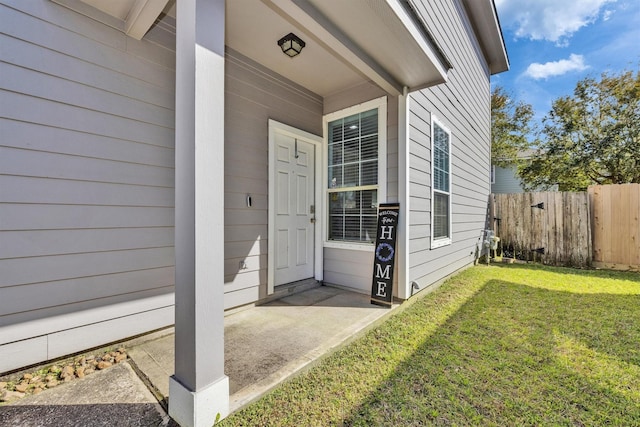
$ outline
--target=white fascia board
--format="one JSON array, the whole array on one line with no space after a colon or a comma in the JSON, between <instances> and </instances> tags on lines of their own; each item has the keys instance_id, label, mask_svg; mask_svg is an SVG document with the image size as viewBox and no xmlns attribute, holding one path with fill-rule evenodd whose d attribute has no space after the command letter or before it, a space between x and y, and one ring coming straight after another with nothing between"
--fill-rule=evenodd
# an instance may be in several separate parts
<instances>
[{"instance_id":1,"label":"white fascia board","mask_svg":"<svg viewBox=\"0 0 640 427\"><path fill-rule=\"evenodd\" d=\"M400 21L427 58L433 65L437 71L442 83L447 81L447 70L443 65L440 60L431 47L425 40L421 30L416 25L403 6L399 2L398 0L386 0L386 2L389 7L396 15ZM421 89L425 87L431 86L431 84L425 84L424 86L418 87L412 87L408 88L410 92Z\"/></svg>"},{"instance_id":2,"label":"white fascia board","mask_svg":"<svg viewBox=\"0 0 640 427\"><path fill-rule=\"evenodd\" d=\"M495 74L509 70L510 66L499 19L497 13L493 0L463 0L463 4L472 23L489 66L490 74Z\"/></svg>"},{"instance_id":3,"label":"white fascia board","mask_svg":"<svg viewBox=\"0 0 640 427\"><path fill-rule=\"evenodd\" d=\"M128 15L125 22L125 33L134 39L141 40L154 23L165 7L169 0L137 0Z\"/></svg>"}]
</instances>

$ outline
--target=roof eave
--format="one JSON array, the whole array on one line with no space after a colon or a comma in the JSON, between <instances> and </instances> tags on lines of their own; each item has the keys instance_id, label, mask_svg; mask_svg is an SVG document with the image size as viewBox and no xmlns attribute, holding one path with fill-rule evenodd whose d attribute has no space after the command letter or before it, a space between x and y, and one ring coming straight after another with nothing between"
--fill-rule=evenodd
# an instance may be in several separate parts
<instances>
[{"instance_id":1,"label":"roof eave","mask_svg":"<svg viewBox=\"0 0 640 427\"><path fill-rule=\"evenodd\" d=\"M462 0L463 4L475 31L488 64L490 74L493 75L509 70L509 60L495 4L493 0Z\"/></svg>"}]
</instances>

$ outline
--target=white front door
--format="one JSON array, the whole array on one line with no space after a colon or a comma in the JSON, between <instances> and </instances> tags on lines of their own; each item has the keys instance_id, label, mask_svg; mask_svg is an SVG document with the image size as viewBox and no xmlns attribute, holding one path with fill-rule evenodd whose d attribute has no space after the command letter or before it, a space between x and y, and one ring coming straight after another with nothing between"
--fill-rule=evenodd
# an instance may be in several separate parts
<instances>
[{"instance_id":1,"label":"white front door","mask_svg":"<svg viewBox=\"0 0 640 427\"><path fill-rule=\"evenodd\" d=\"M275 198L275 237L274 252L268 256L275 256L274 266L275 270L274 285L278 285L308 278L314 277L315 219L315 145L298 138L294 135L276 132L274 140L275 160L275 189L275 194L271 195Z\"/></svg>"}]
</instances>

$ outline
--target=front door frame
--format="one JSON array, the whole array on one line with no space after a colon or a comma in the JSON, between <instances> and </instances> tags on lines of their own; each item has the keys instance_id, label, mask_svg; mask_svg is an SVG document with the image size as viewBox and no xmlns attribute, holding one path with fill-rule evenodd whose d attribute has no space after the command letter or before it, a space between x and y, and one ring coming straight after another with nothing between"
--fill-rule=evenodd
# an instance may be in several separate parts
<instances>
[{"instance_id":1,"label":"front door frame","mask_svg":"<svg viewBox=\"0 0 640 427\"><path fill-rule=\"evenodd\" d=\"M275 187L276 160L275 139L277 133L289 136L312 144L315 149L315 180L314 191L315 213L314 248L314 279L321 281L323 277L323 267L322 224L324 211L322 193L322 181L323 138L319 136L293 127L277 121L269 119L268 123L269 165L268 206L268 272L267 295L273 294L274 290L276 268L275 267L275 236L276 232L275 227L276 220Z\"/></svg>"}]
</instances>

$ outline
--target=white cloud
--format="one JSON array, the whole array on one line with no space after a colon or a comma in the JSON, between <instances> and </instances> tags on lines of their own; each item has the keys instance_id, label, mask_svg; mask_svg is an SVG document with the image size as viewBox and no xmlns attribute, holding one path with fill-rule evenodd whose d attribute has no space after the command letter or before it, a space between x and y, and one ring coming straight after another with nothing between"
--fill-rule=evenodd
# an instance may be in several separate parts
<instances>
[{"instance_id":1,"label":"white cloud","mask_svg":"<svg viewBox=\"0 0 640 427\"><path fill-rule=\"evenodd\" d=\"M524 74L536 80L543 79L550 77L562 75L572 71L581 71L587 69L588 67L584 62L584 57L581 55L571 54L569 59L564 59L552 62L547 62L543 64L537 63L533 63L528 66Z\"/></svg>"},{"instance_id":2,"label":"white cloud","mask_svg":"<svg viewBox=\"0 0 640 427\"><path fill-rule=\"evenodd\" d=\"M514 29L516 38L528 38L532 40L545 40L553 42L560 46L566 46L570 37L581 28L590 24L601 18L607 20L613 12L610 8L605 11L604 6L609 3L615 2L617 0L583 0L577 1L555 0L495 0L501 23L505 28Z\"/></svg>"}]
</instances>

